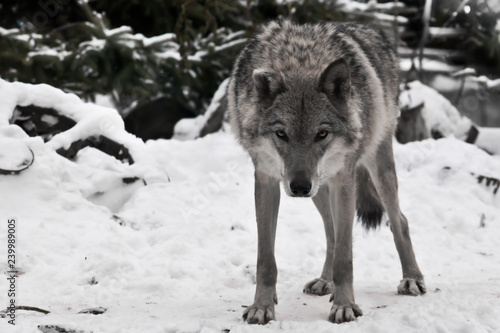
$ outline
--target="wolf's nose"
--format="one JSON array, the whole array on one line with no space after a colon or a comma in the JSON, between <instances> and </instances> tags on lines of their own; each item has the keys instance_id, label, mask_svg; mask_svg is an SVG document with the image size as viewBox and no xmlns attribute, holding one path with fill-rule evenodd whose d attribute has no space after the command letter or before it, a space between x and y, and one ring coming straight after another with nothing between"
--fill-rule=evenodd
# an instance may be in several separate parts
<instances>
[{"instance_id":1,"label":"wolf's nose","mask_svg":"<svg viewBox=\"0 0 500 333\"><path fill-rule=\"evenodd\" d=\"M295 180L290 183L290 188L293 195L301 197L307 196L310 193L311 189L311 183L305 180Z\"/></svg>"}]
</instances>

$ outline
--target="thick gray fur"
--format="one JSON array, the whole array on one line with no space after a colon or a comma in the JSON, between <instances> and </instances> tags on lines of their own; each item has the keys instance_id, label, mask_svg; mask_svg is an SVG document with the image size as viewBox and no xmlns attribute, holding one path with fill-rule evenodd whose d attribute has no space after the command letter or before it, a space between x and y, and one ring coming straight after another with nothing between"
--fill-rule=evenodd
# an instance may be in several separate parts
<instances>
[{"instance_id":1,"label":"thick gray fur","mask_svg":"<svg viewBox=\"0 0 500 333\"><path fill-rule=\"evenodd\" d=\"M244 311L244 318L250 323L264 324L275 318L277 268L274 255L274 244L280 197L280 181L287 195L312 198L323 219L327 241L327 253L323 271L320 277L306 284L303 292L321 295L332 293L333 304L328 320L338 323L354 320L363 313L355 303L353 287L352 246L352 231L355 209L366 228L379 225L384 208L388 215L396 246L402 265L403 279L398 287L398 293L413 295L425 293L425 284L415 259L410 238L407 220L399 209L398 188L392 148L392 142L399 110L396 103L398 92L397 67L398 62L391 44L382 32L365 25L352 23L340 24L295 25L289 21L273 21L262 27L252 38L236 60L228 88L228 107L231 125L242 146L249 152L255 167L255 201L258 231L257 284L254 303Z\"/></svg>"}]
</instances>

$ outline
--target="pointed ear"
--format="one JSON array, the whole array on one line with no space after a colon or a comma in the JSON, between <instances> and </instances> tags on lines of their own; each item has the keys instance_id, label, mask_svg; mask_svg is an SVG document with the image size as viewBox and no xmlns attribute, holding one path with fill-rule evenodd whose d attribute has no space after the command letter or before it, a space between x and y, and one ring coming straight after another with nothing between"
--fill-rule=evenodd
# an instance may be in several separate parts
<instances>
[{"instance_id":1,"label":"pointed ear","mask_svg":"<svg viewBox=\"0 0 500 333\"><path fill-rule=\"evenodd\" d=\"M267 108L271 106L273 102L277 95L285 91L285 87L279 75L271 73L263 69L257 69L253 71L252 77L254 84L255 90L259 103L261 103L263 107Z\"/></svg>"},{"instance_id":2,"label":"pointed ear","mask_svg":"<svg viewBox=\"0 0 500 333\"><path fill-rule=\"evenodd\" d=\"M323 72L320 77L318 90L326 94L332 101L337 100L341 100L345 101L349 98L350 94L351 80L350 70L348 64L342 57L332 62Z\"/></svg>"}]
</instances>

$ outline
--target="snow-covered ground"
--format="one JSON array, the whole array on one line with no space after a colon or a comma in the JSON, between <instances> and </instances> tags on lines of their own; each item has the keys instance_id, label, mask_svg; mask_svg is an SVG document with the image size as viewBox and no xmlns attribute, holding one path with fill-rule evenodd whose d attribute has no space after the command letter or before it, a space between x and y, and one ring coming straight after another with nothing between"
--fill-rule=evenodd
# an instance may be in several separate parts
<instances>
[{"instance_id":1,"label":"snow-covered ground","mask_svg":"<svg viewBox=\"0 0 500 333\"><path fill-rule=\"evenodd\" d=\"M253 302L256 258L256 228L253 198L253 169L249 158L227 131L191 141L161 140L132 144L142 157L132 167L92 148L82 150L74 162L58 155L51 144L23 134L15 126L0 122L0 144L14 140L25 143L35 154L34 164L18 175L0 175L0 271L8 271L6 256L7 218L17 219L17 256L20 275L17 280L17 304L50 310L49 314L21 310L17 312L16 326L9 325L6 318L0 318L0 332L39 332L37 325L55 325L80 332L443 332L500 332L500 193L493 194L494 187L479 183L471 173L500 178L500 158L454 138L418 142L395 146L402 209L409 221L414 248L429 291L422 297L398 296L395 289L401 277L401 268L389 228L385 225L376 231L366 232L357 223L354 230L354 284L356 300L365 313L354 322L337 325L328 322L329 298L302 294L303 285L320 274L324 258L325 239L321 220L310 199L291 199L283 193L278 225L276 251L279 272L277 289L279 301L276 311L277 320L265 326L250 326L241 319L243 306ZM7 307L8 280L0 280L0 307ZM95 307L107 308L103 315L79 314L81 310ZM126 185L121 179L134 176L146 179L147 186L141 180ZM170 176L166 177L146 177L153 174Z\"/></svg>"}]
</instances>

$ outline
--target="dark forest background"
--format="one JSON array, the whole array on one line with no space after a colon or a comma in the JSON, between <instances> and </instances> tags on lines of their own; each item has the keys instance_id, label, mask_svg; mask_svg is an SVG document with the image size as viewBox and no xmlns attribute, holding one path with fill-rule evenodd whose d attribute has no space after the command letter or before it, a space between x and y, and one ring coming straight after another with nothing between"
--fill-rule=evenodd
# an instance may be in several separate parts
<instances>
[{"instance_id":1,"label":"dark forest background","mask_svg":"<svg viewBox=\"0 0 500 333\"><path fill-rule=\"evenodd\" d=\"M6 80L33 83L46 83L77 95L92 102L99 96L107 96L125 119L128 130L145 139L171 136L173 125L181 118L194 117L204 112L222 81L228 77L235 58L258 25L270 19L286 17L300 23L327 21L362 21L382 26L393 36L402 59L413 60L414 65L402 71L401 82L417 79L431 85L440 76L452 80L454 86L442 92L464 113L468 109L463 106L464 96L478 96L478 91L488 91L487 98L479 98L479 109L469 116L482 126L500 126L498 90L476 79L476 85L467 84L468 78L484 76L491 80L500 76L500 5L497 0L472 0L427 1L430 12L426 10L426 0L377 1L369 4L365 1L329 1L307 0L296 1L250 0L231 1L227 0L49 0L29 1L3 0L0 5L0 77ZM435 60L438 65L428 69L417 64L423 59ZM475 70L456 75L457 71L466 68Z\"/></svg>"}]
</instances>

